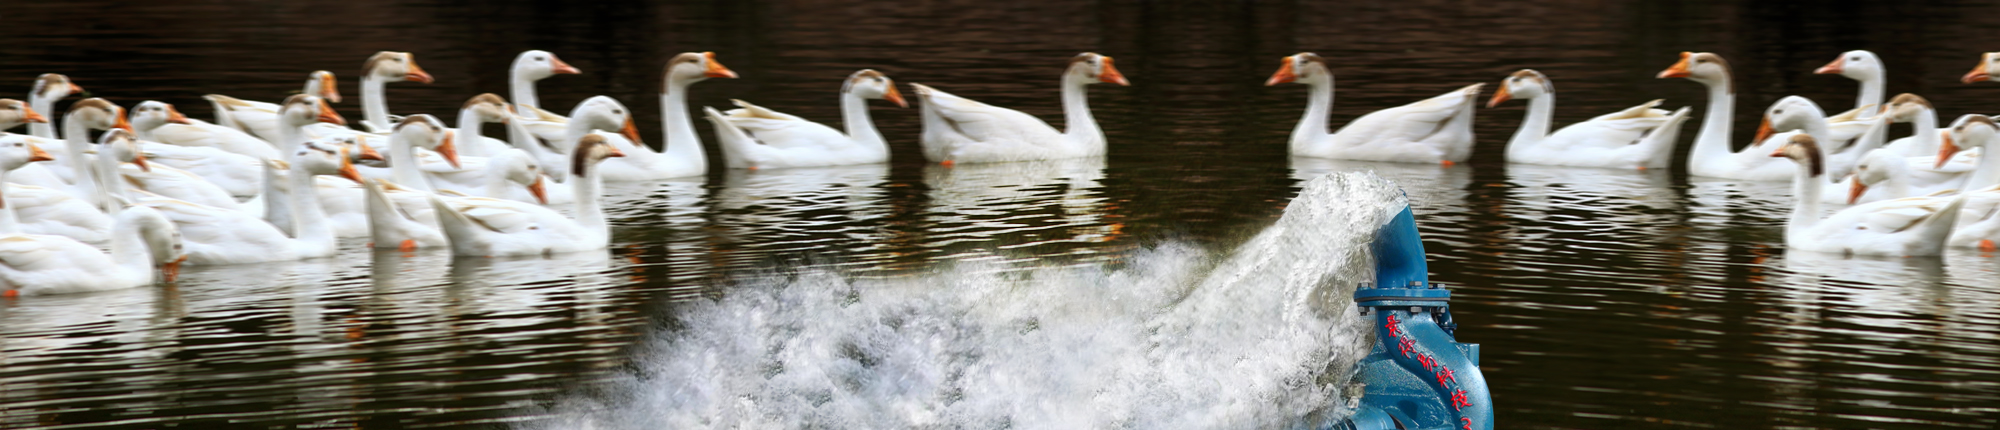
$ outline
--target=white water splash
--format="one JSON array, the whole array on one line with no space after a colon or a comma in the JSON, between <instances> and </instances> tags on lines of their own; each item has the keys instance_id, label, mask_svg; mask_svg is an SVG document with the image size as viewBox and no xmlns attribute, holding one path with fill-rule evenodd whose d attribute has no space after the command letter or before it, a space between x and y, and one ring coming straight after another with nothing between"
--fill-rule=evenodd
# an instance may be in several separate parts
<instances>
[{"instance_id":1,"label":"white water splash","mask_svg":"<svg viewBox=\"0 0 2000 430\"><path fill-rule=\"evenodd\" d=\"M677 311L679 328L657 332L635 359L636 370L597 392L565 400L539 427L573 429L754 428L1187 429L1287 427L1317 413L1343 414L1341 393L1353 363L1366 353L1370 335L1349 298L1355 284L1372 274L1367 246L1376 228L1408 203L1394 185L1371 174L1336 174L1310 181L1279 222L1223 259L1189 245L1167 244L1130 255L1124 267L1015 268L966 264L923 276L893 279L854 279L816 268L746 282L718 300L691 304Z\"/></svg>"}]
</instances>

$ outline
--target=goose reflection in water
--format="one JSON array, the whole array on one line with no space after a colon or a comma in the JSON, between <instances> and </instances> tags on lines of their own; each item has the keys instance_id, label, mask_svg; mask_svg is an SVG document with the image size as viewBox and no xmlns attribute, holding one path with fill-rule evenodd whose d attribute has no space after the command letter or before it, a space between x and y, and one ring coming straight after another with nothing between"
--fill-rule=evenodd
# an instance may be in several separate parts
<instances>
[{"instance_id":1,"label":"goose reflection in water","mask_svg":"<svg viewBox=\"0 0 2000 430\"><path fill-rule=\"evenodd\" d=\"M746 249L784 252L820 249L832 255L857 254L881 245L882 235L878 220L888 216L886 185L890 167L885 164L861 165L754 170L732 169L726 173L721 186L715 193L713 208L714 227L723 231L731 251Z\"/></svg>"},{"instance_id":2,"label":"goose reflection in water","mask_svg":"<svg viewBox=\"0 0 2000 430\"><path fill-rule=\"evenodd\" d=\"M1106 219L1106 198L1103 185L1105 160L1099 157L1003 163L970 163L953 166L929 165L924 169L924 183L928 186L929 207L925 210L929 237L919 246L956 254L968 243L976 243L978 248L1009 249L1066 243L1087 243L1111 241L1122 235L1122 224ZM1098 252L1080 247L1075 252Z\"/></svg>"}]
</instances>

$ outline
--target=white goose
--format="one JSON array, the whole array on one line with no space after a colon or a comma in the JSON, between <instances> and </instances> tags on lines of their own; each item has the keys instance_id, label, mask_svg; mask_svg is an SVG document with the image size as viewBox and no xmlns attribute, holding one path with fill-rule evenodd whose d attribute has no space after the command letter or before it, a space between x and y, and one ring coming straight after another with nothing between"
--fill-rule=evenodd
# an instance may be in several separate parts
<instances>
[{"instance_id":1,"label":"white goose","mask_svg":"<svg viewBox=\"0 0 2000 430\"><path fill-rule=\"evenodd\" d=\"M230 192L194 173L169 166L156 166L151 163L140 143L134 135L122 109L106 103L114 112L109 115L117 117L115 125L103 119L104 115L93 115L83 119L84 126L91 129L109 129L115 131L101 136L96 155L92 157L99 180L95 187L108 191L112 195L120 195L126 186L166 197L218 207L233 207L238 204ZM103 203L106 213L116 211L123 203L107 199ZM85 109L102 109L93 104ZM168 152L182 148L162 148ZM114 156L106 158L107 149Z\"/></svg>"},{"instance_id":2,"label":"white goose","mask_svg":"<svg viewBox=\"0 0 2000 430\"><path fill-rule=\"evenodd\" d=\"M1989 69L2000 69L2000 52L1988 52L1982 54L1981 59L1974 69L1962 76L1961 82L1966 84L1987 81L1992 79Z\"/></svg>"},{"instance_id":3,"label":"white goose","mask_svg":"<svg viewBox=\"0 0 2000 430\"><path fill-rule=\"evenodd\" d=\"M1997 251L1995 243L2000 241L2000 157L1976 157L1980 164L1963 185L1968 194L1967 201L1959 213L1959 218L1952 234L1947 240L1948 246L1976 248L1989 252ZM1971 148L1982 148L1984 153L2000 152L2000 126L1991 117L1975 114L1967 114L1957 121L1946 136L1945 149L1940 152L1936 163L1957 162L1965 152L1955 142L1965 142Z\"/></svg>"},{"instance_id":4,"label":"white goose","mask_svg":"<svg viewBox=\"0 0 2000 430\"><path fill-rule=\"evenodd\" d=\"M707 162L687 108L685 99L688 86L710 78L737 78L736 74L715 60L713 52L691 53L677 54L664 69L664 88L660 96L664 152L654 151L637 138L636 128L623 131L625 139L611 138L606 140L627 156L622 158L607 160L598 168L604 180L619 181L634 181L706 175ZM565 127L565 138L557 141L557 152L572 153L567 147L577 139L568 132L576 130L576 125L570 124ZM619 106L620 115L629 115L627 110ZM578 201L589 197L578 195ZM571 122L575 121L575 115L572 111Z\"/></svg>"},{"instance_id":5,"label":"white goose","mask_svg":"<svg viewBox=\"0 0 2000 430\"><path fill-rule=\"evenodd\" d=\"M1292 81L1309 86L1309 107L1290 137L1290 152L1295 156L1452 165L1463 162L1470 156L1474 139L1471 128L1477 95L1484 84L1475 84L1435 97L1402 106L1375 111L1355 119L1331 134L1327 133L1327 117L1332 107L1334 78L1324 59L1314 53L1300 53L1283 59L1279 70L1266 82L1267 87Z\"/></svg>"},{"instance_id":6,"label":"white goose","mask_svg":"<svg viewBox=\"0 0 2000 430\"><path fill-rule=\"evenodd\" d=\"M87 242L102 242L111 233L112 219L89 200L77 198L63 190L15 183L11 183L13 173L26 167L37 166L32 162L54 160L51 156L32 143L33 137L28 135L0 134L0 151L8 152L25 151L28 155L25 160L15 164L10 157L4 170L0 170L0 183L6 186L6 211L14 216L20 232L64 236Z\"/></svg>"},{"instance_id":7,"label":"white goose","mask_svg":"<svg viewBox=\"0 0 2000 430\"><path fill-rule=\"evenodd\" d=\"M1086 52L1071 58L1061 78L1061 100L1067 130L1057 130L1037 117L1015 110L997 107L950 94L919 84L912 84L923 102L920 109L923 120L922 147L927 160L943 164L999 162L1090 157L1104 155L1107 141L1087 105L1087 86L1098 83L1112 83L1127 87L1130 83L1115 67L1112 57Z\"/></svg>"},{"instance_id":8,"label":"white goose","mask_svg":"<svg viewBox=\"0 0 2000 430\"><path fill-rule=\"evenodd\" d=\"M135 206L123 209L117 214L107 253L94 246L63 236L26 234L0 235L0 281L11 288L0 294L6 296L74 293L129 288L161 282L173 282L185 257L181 252L181 239L173 224L152 208ZM6 211L0 209L0 217L13 217Z\"/></svg>"},{"instance_id":9,"label":"white goose","mask_svg":"<svg viewBox=\"0 0 2000 430\"><path fill-rule=\"evenodd\" d=\"M1784 145L1782 140L1756 139L1752 145L1739 151L1732 150L1731 137L1735 99L1734 85L1727 62L1719 56L1711 53L1682 52L1680 61L1658 74L1658 78L1685 78L1706 86L1709 91L1709 104L1688 160L1689 171L1691 175L1732 179L1777 181L1789 178L1798 170L1789 159L1766 156Z\"/></svg>"},{"instance_id":10,"label":"white goose","mask_svg":"<svg viewBox=\"0 0 2000 430\"><path fill-rule=\"evenodd\" d=\"M1786 227L1786 243L1789 248L1809 251L1871 256L1923 256L1940 254L1961 208L1967 200L1963 197L1942 201L1935 199L1897 199L1850 207L1823 218L1818 196L1825 185L1823 156L1810 134L1791 135L1788 143L1770 155L1792 159L1795 165L1794 195L1799 197Z\"/></svg>"},{"instance_id":11,"label":"white goose","mask_svg":"<svg viewBox=\"0 0 2000 430\"><path fill-rule=\"evenodd\" d=\"M560 74L581 74L580 70L564 62L552 53L540 50L530 50L520 53L516 58L510 70L510 96L528 122L528 126L542 139L554 141L562 138L566 117L542 110L536 87L536 82Z\"/></svg>"},{"instance_id":12,"label":"white goose","mask_svg":"<svg viewBox=\"0 0 2000 430\"><path fill-rule=\"evenodd\" d=\"M485 198L466 198L449 200L433 197L431 201L442 228L451 242L454 254L460 256L508 256L541 255L602 249L609 244L609 228L601 207L600 182L597 165L607 158L624 156L603 135L591 134L583 137L574 147L572 171L577 177L570 182L576 196L574 220L546 207L508 200Z\"/></svg>"},{"instance_id":13,"label":"white goose","mask_svg":"<svg viewBox=\"0 0 2000 430\"><path fill-rule=\"evenodd\" d=\"M1876 115L1882 110L1886 80L1886 67L1874 53L1864 50L1856 50L1843 53L1832 62L1815 70L1814 74L1837 74L1861 82L1854 109L1828 118L1832 132L1832 142L1823 149L1831 149L1830 154L1853 153L1857 154L1867 152L1850 150L1852 144L1870 125L1866 119Z\"/></svg>"},{"instance_id":14,"label":"white goose","mask_svg":"<svg viewBox=\"0 0 2000 430\"><path fill-rule=\"evenodd\" d=\"M70 95L84 92L83 88L71 82L69 78L64 75L53 73L46 73L38 77L33 86L29 95L29 103L32 109L38 112L55 112L54 107L55 102ZM56 139L54 124L45 122L41 123L31 123L29 125L31 135L45 139Z\"/></svg>"},{"instance_id":15,"label":"white goose","mask_svg":"<svg viewBox=\"0 0 2000 430\"><path fill-rule=\"evenodd\" d=\"M873 124L868 112L867 99L885 99L903 107L908 106L890 79L878 72L864 69L853 74L845 81L841 93L841 105L846 133L802 118L773 111L738 100L734 102L742 108L723 113L711 108L705 108L709 120L713 124L728 167L747 169L826 166L883 163L888 161L889 153L886 141Z\"/></svg>"},{"instance_id":16,"label":"white goose","mask_svg":"<svg viewBox=\"0 0 2000 430\"><path fill-rule=\"evenodd\" d=\"M334 255L336 248L335 234L319 202L314 176L336 174L357 182L362 180L342 150L303 144L299 136L303 127L317 121L336 121L340 118L316 96L296 95L287 99L281 111L281 140L296 148L287 152L288 162L274 161L266 165L265 194L276 194L276 183L281 180L288 183L287 203L296 238L287 236L284 232L249 212L214 207L170 199L144 199L139 203L160 210L182 230L191 262L198 264L228 264L306 259ZM291 172L279 180L271 163L288 165Z\"/></svg>"},{"instance_id":17,"label":"white goose","mask_svg":"<svg viewBox=\"0 0 2000 430\"><path fill-rule=\"evenodd\" d=\"M60 145L53 139L47 139L25 134L13 134L4 132L22 124L48 123L48 119L26 103L17 100L0 98L0 137L16 137L20 140L35 145ZM47 167L37 162L20 168L12 178L13 183L30 185L61 190L70 189L70 184Z\"/></svg>"},{"instance_id":18,"label":"white goose","mask_svg":"<svg viewBox=\"0 0 2000 430\"><path fill-rule=\"evenodd\" d=\"M279 139L277 115L280 105L273 103L244 100L220 94L203 95L211 104L215 113L215 125L230 128L247 133L265 141L275 141ZM341 102L334 73L321 70L311 72L300 94L316 95L331 103ZM274 150L271 157L276 157ZM142 135L142 139L155 140L146 138Z\"/></svg>"},{"instance_id":19,"label":"white goose","mask_svg":"<svg viewBox=\"0 0 2000 430\"><path fill-rule=\"evenodd\" d=\"M1522 69L1502 81L1499 89L1487 105L1488 109L1515 97L1528 99L1530 104L1526 118L1507 146L1507 160L1515 163L1636 169L1667 168L1682 123L1687 119L1689 108L1684 107L1670 114L1655 107L1663 101L1656 100L1619 112L1604 115L1564 127L1553 134L1548 133L1555 101L1552 82L1544 75L1532 69Z\"/></svg>"}]
</instances>

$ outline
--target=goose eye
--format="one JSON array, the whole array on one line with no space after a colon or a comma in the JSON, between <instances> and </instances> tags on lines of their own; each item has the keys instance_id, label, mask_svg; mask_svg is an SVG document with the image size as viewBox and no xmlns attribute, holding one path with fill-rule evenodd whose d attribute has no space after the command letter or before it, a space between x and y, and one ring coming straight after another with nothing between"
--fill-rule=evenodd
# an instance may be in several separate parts
<instances>
[{"instance_id":1,"label":"goose eye","mask_svg":"<svg viewBox=\"0 0 2000 430\"><path fill-rule=\"evenodd\" d=\"M1775 115L1782 115L1784 112L1784 110L1780 109L1776 110L1774 110L1773 113Z\"/></svg>"},{"instance_id":2,"label":"goose eye","mask_svg":"<svg viewBox=\"0 0 2000 430\"><path fill-rule=\"evenodd\" d=\"M621 115L623 114L622 110L614 109L611 113L615 115Z\"/></svg>"},{"instance_id":3,"label":"goose eye","mask_svg":"<svg viewBox=\"0 0 2000 430\"><path fill-rule=\"evenodd\" d=\"M1855 56L1857 57L1850 57L1849 61L1861 61L1861 57Z\"/></svg>"},{"instance_id":4,"label":"goose eye","mask_svg":"<svg viewBox=\"0 0 2000 430\"><path fill-rule=\"evenodd\" d=\"M536 61L546 61L546 58L538 56L533 59Z\"/></svg>"}]
</instances>

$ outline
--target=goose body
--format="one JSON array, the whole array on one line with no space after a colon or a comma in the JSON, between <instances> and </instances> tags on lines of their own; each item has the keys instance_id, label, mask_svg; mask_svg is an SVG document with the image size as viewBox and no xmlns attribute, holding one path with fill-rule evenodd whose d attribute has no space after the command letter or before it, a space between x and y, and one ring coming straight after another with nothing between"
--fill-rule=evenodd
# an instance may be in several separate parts
<instances>
[{"instance_id":1,"label":"goose body","mask_svg":"<svg viewBox=\"0 0 2000 430\"><path fill-rule=\"evenodd\" d=\"M963 163L1003 162L1102 156L1105 152L1106 141L1087 104L1087 86L1098 83L1130 84L1115 67L1112 58L1093 53L1082 53L1072 58L1061 79L1061 99L1067 130L1058 130L1034 116L1015 110L997 107L950 94L927 86L913 84L922 103L923 132L921 142L925 156L930 161L948 164Z\"/></svg>"},{"instance_id":2,"label":"goose body","mask_svg":"<svg viewBox=\"0 0 2000 430\"><path fill-rule=\"evenodd\" d=\"M681 53L670 60L664 71L664 89L660 95L663 135L663 151L654 151L639 139L636 130L626 126L621 136L605 135L607 141L625 155L604 162L598 169L602 179L613 181L632 181L699 176L707 174L707 160L693 126L685 98L689 85L711 78L736 78L737 74L716 61L712 52L693 53ZM569 144L577 141L577 124L565 124L565 132L556 152L571 153ZM621 104L618 109L620 115L630 116ZM576 113L572 112L569 122L575 122ZM578 200L590 198L579 194Z\"/></svg>"},{"instance_id":3,"label":"goose body","mask_svg":"<svg viewBox=\"0 0 2000 430\"><path fill-rule=\"evenodd\" d=\"M905 107L906 103L889 78L873 70L862 70L850 76L841 90L841 106L847 131L843 133L831 127L767 109L739 100L733 101L741 108L725 112L704 108L714 128L728 167L742 169L786 168L883 163L888 161L889 152L886 141L874 127L868 113L867 99L884 99Z\"/></svg>"},{"instance_id":4,"label":"goose body","mask_svg":"<svg viewBox=\"0 0 2000 430\"><path fill-rule=\"evenodd\" d=\"M278 104L246 100L219 94L210 94L202 97L209 101L215 113L215 121L212 125L230 128L243 132L265 141L275 141L279 139ZM310 73L300 93L318 96L331 103L341 102L334 73L321 70ZM275 149L267 158L277 158ZM148 138L142 134L141 138L145 140L154 140Z\"/></svg>"},{"instance_id":5,"label":"goose body","mask_svg":"<svg viewBox=\"0 0 2000 430\"><path fill-rule=\"evenodd\" d=\"M623 156L619 150L608 143L603 135L585 135L574 147L571 184L577 197L572 219L546 207L509 200L476 197L447 200L434 195L430 198L442 229L450 240L454 255L495 257L503 256L542 255L601 249L609 244L609 230L600 202L600 185L596 165L606 158Z\"/></svg>"}]
</instances>

